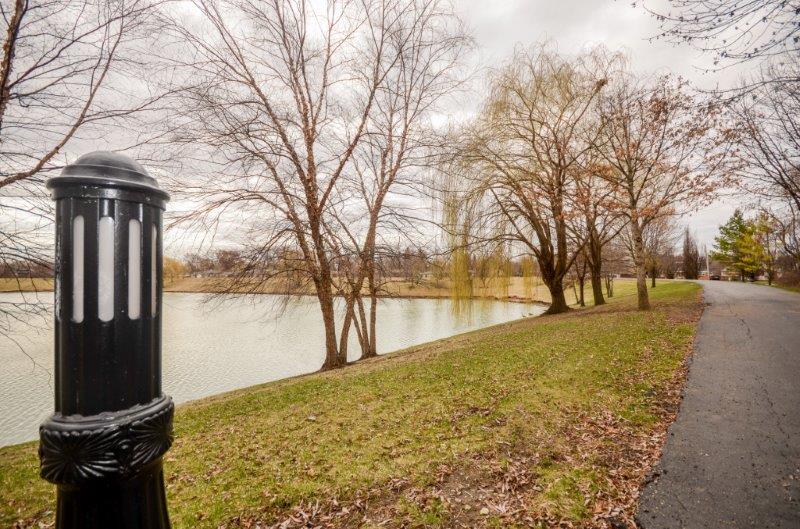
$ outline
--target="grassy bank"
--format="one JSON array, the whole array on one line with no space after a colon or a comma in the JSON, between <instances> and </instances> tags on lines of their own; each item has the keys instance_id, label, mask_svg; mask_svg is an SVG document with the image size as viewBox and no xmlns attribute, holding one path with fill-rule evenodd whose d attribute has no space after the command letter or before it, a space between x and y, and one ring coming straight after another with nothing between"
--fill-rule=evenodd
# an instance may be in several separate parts
<instances>
[{"instance_id":1,"label":"grassy bank","mask_svg":"<svg viewBox=\"0 0 800 529\"><path fill-rule=\"evenodd\" d=\"M756 281L756 283L765 286L769 286L783 290L789 291L791 292L800 293L800 286L795 285L791 285L779 284L775 282L770 286L767 281Z\"/></svg>"},{"instance_id":2,"label":"grassy bank","mask_svg":"<svg viewBox=\"0 0 800 529\"><path fill-rule=\"evenodd\" d=\"M654 309L644 314L634 310L634 296L616 296L610 305L551 317L525 319L428 344L340 370L259 386L179 406L175 422L176 441L165 462L169 502L174 528L262 527L286 522L280 527L527 527L541 525L624 527L632 522L639 485L659 449L678 400L685 356L689 350L701 308L698 285L671 281L651 291ZM38 479L35 442L0 449L0 526L36 527L53 522L54 488Z\"/></svg>"}]
</instances>

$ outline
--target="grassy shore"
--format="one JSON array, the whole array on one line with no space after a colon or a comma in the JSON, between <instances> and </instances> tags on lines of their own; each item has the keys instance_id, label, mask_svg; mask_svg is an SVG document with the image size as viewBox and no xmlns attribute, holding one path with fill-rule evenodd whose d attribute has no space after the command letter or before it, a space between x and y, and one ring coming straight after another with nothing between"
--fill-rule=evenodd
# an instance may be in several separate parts
<instances>
[{"instance_id":1,"label":"grassy shore","mask_svg":"<svg viewBox=\"0 0 800 529\"><path fill-rule=\"evenodd\" d=\"M473 297L479 298L502 299L514 301L529 301L551 303L551 297L549 291L539 278L535 278L527 283L522 277L509 277L507 288L499 290L489 284L485 284L476 279L473 285ZM451 297L452 293L451 285L448 279L428 279L417 282L413 282L398 278L394 278L384 283L382 296L405 298L427 298L442 299ZM176 292L202 293L225 292L230 288L226 283L226 278L202 278L187 277L174 280L165 286L165 291ZM258 286L252 290L259 293L274 294L298 293L296 289L280 280L275 280ZM570 286L564 291L569 304L577 303L576 291ZM628 286L633 285L632 279L615 280L616 286L621 286L624 294L629 291ZM587 279L585 290L585 301L590 304L593 298L590 284ZM310 285L305 294L314 294Z\"/></svg>"},{"instance_id":2,"label":"grassy shore","mask_svg":"<svg viewBox=\"0 0 800 529\"><path fill-rule=\"evenodd\" d=\"M53 280L48 278L0 278L0 292L45 292L53 290Z\"/></svg>"},{"instance_id":3,"label":"grassy shore","mask_svg":"<svg viewBox=\"0 0 800 529\"><path fill-rule=\"evenodd\" d=\"M659 451L668 425L676 411L690 347L701 309L699 285L664 281L652 292L653 311L636 312L634 295L617 295L609 305L550 317L526 319L442 340L338 370L258 386L178 406L175 421L176 441L165 462L169 504L174 528L286 527L553 527L631 527L639 486ZM38 479L35 442L0 449L0 527L48 527L53 520L54 488Z\"/></svg>"},{"instance_id":4,"label":"grassy shore","mask_svg":"<svg viewBox=\"0 0 800 529\"><path fill-rule=\"evenodd\" d=\"M473 295L477 298L496 298L519 301L530 301L550 303L551 299L548 289L539 281L535 280L528 284L520 277L510 277L507 291L502 293L488 285L484 286L479 280L475 281ZM412 298L449 298L452 290L448 279L413 282L397 278L387 282L383 289L383 295L389 297ZM167 280L163 289L168 292L197 293L210 293L225 292L229 290L228 279L217 277L206 278L183 277ZM51 291L53 287L53 280L45 278L23 279L0 278L0 292L31 291ZM296 285L287 285L283 280L275 280L260 284L252 289L255 293L272 294L314 294L311 286L305 291L298 292ZM622 289L621 294L628 293L631 280L616 280L616 290ZM567 302L574 305L577 301L574 288L568 287L565 291ZM586 303L591 304L593 298L590 284L587 282L585 292Z\"/></svg>"},{"instance_id":5,"label":"grassy shore","mask_svg":"<svg viewBox=\"0 0 800 529\"><path fill-rule=\"evenodd\" d=\"M452 293L449 279L427 279L416 282L409 281L401 278L391 278L382 287L382 295L388 297L415 298L449 298ZM539 281L527 287L521 277L508 278L508 288L501 291L489 285L484 285L478 280L474 281L473 296L479 298L493 298L497 297L531 301L550 302L550 297L546 287ZM228 292L231 288L227 278L219 277L202 278L184 277L175 280L165 287L166 291L201 293ZM279 278L266 282L254 282L251 292L270 294L313 294L313 285L308 285L305 291L298 292L296 285L290 285Z\"/></svg>"}]
</instances>

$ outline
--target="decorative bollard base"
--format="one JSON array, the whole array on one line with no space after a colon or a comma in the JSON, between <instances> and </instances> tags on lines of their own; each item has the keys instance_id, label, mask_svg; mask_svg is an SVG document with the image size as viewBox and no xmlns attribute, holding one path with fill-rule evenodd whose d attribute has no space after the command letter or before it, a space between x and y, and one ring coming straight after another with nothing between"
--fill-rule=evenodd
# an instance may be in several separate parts
<instances>
[{"instance_id":1,"label":"decorative bollard base","mask_svg":"<svg viewBox=\"0 0 800 529\"><path fill-rule=\"evenodd\" d=\"M163 481L162 458L171 445L174 407L171 397L163 396L143 406L137 406L121 412L110 412L88 417L77 415L63 416L57 413L40 426L40 453L41 477L58 485L57 529L117 528L122 529L168 529L169 525Z\"/></svg>"}]
</instances>

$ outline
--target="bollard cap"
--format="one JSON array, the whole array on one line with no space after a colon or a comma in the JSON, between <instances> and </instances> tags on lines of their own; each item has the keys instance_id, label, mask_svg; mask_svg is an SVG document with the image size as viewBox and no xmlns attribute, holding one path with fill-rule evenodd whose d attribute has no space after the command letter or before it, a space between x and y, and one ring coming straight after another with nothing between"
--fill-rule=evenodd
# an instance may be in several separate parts
<instances>
[{"instance_id":1,"label":"bollard cap","mask_svg":"<svg viewBox=\"0 0 800 529\"><path fill-rule=\"evenodd\" d=\"M73 163L64 167L60 175L49 179L46 183L47 188L53 190L53 199L69 196L80 196L93 197L91 190L118 190L120 193L102 194L107 197L140 201L143 197L148 203L152 199L162 208L165 201L169 200L169 195L159 187L157 182L138 162L123 154L106 151L96 151L81 156Z\"/></svg>"}]
</instances>

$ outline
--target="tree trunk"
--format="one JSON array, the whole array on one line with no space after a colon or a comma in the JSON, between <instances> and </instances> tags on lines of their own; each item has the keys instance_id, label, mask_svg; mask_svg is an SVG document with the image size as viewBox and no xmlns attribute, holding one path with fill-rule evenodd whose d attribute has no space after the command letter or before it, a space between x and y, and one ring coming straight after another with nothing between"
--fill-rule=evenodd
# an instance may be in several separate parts
<instances>
[{"instance_id":1,"label":"tree trunk","mask_svg":"<svg viewBox=\"0 0 800 529\"><path fill-rule=\"evenodd\" d=\"M594 303L595 306L602 305L606 303L603 293L603 287L602 282L601 271L593 266L590 269L590 279L593 293Z\"/></svg>"},{"instance_id":2,"label":"tree trunk","mask_svg":"<svg viewBox=\"0 0 800 529\"><path fill-rule=\"evenodd\" d=\"M377 356L377 342L376 331L377 309L377 305L378 301L377 292L373 291L370 298L371 302L370 311L370 316L369 347L370 356Z\"/></svg>"},{"instance_id":3,"label":"tree trunk","mask_svg":"<svg viewBox=\"0 0 800 529\"><path fill-rule=\"evenodd\" d=\"M362 354L361 359L376 357L377 353L376 321L377 317L377 289L375 284L374 269L371 265L367 274L367 279L370 303L369 313L368 317L364 310L362 304L361 311L365 337L365 343L362 349Z\"/></svg>"},{"instance_id":4,"label":"tree trunk","mask_svg":"<svg viewBox=\"0 0 800 529\"><path fill-rule=\"evenodd\" d=\"M654 288L656 287L656 270L654 269L652 270L651 271L651 287Z\"/></svg>"},{"instance_id":5,"label":"tree trunk","mask_svg":"<svg viewBox=\"0 0 800 529\"><path fill-rule=\"evenodd\" d=\"M364 357L364 352L368 350L368 344L369 342L366 316L364 308L363 296L359 296L357 299L358 313L354 318L354 322L357 322L358 337L362 358Z\"/></svg>"},{"instance_id":6,"label":"tree trunk","mask_svg":"<svg viewBox=\"0 0 800 529\"><path fill-rule=\"evenodd\" d=\"M374 328L371 321L369 319L362 300L359 305L359 313L363 331L363 341L361 344L361 355L360 359L367 359L376 356L373 352L373 348L372 345L374 341L374 337L372 335Z\"/></svg>"},{"instance_id":7,"label":"tree trunk","mask_svg":"<svg viewBox=\"0 0 800 529\"><path fill-rule=\"evenodd\" d=\"M581 307L585 307L585 277L580 277L578 281L579 283L579 303Z\"/></svg>"},{"instance_id":8,"label":"tree trunk","mask_svg":"<svg viewBox=\"0 0 800 529\"><path fill-rule=\"evenodd\" d=\"M333 298L330 285L324 285L320 282L317 290L319 303L322 314L325 333L325 347L326 353L325 360L321 368L322 371L338 368L346 364L346 358L343 362L337 347L335 318Z\"/></svg>"},{"instance_id":9,"label":"tree trunk","mask_svg":"<svg viewBox=\"0 0 800 529\"><path fill-rule=\"evenodd\" d=\"M346 300L347 305L347 309L343 323L341 334L339 340L339 355L345 358L346 361L348 348L350 327L353 325L354 316L352 300Z\"/></svg>"},{"instance_id":10,"label":"tree trunk","mask_svg":"<svg viewBox=\"0 0 800 529\"><path fill-rule=\"evenodd\" d=\"M641 227L639 225L637 220L632 220L630 227L634 245L634 261L636 269L638 308L640 310L649 310L650 308L646 277L646 269L645 252Z\"/></svg>"},{"instance_id":11,"label":"tree trunk","mask_svg":"<svg viewBox=\"0 0 800 529\"><path fill-rule=\"evenodd\" d=\"M594 306L605 304L605 300L602 287L602 245L594 228L591 228L588 246L588 250L586 254L593 294Z\"/></svg>"},{"instance_id":12,"label":"tree trunk","mask_svg":"<svg viewBox=\"0 0 800 529\"><path fill-rule=\"evenodd\" d=\"M547 284L551 297L552 301L550 306L544 314L556 314L566 312L569 310L565 297L561 280L556 280Z\"/></svg>"}]
</instances>

